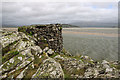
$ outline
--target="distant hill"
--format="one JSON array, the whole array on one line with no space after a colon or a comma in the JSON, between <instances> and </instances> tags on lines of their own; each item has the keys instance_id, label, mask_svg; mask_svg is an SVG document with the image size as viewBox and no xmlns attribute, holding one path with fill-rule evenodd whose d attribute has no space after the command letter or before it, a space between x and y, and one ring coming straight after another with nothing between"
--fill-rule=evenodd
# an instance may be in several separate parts
<instances>
[{"instance_id":1,"label":"distant hill","mask_svg":"<svg viewBox=\"0 0 120 80\"><path fill-rule=\"evenodd\" d=\"M89 22L79 22L69 23L70 25L74 25L82 27L96 27L109 28L117 28L117 26L118 28L117 23L108 23L110 22L106 23L96 22L91 22L93 21Z\"/></svg>"},{"instance_id":2,"label":"distant hill","mask_svg":"<svg viewBox=\"0 0 120 80\"><path fill-rule=\"evenodd\" d=\"M118 26L117 25L119 24L115 23L107 23L93 22L75 22L73 23L68 23L62 24L63 28L78 28L91 27L98 27L101 28L99 27L104 28L117 28ZM24 25L2 25L3 28L14 27L22 26ZM27 26L29 25L25 25L23 26ZM37 24L32 24L35 25Z\"/></svg>"},{"instance_id":3,"label":"distant hill","mask_svg":"<svg viewBox=\"0 0 120 80\"><path fill-rule=\"evenodd\" d=\"M70 28L75 27L73 28L78 27L79 27L79 26L68 24L62 24L62 27L65 28Z\"/></svg>"},{"instance_id":4,"label":"distant hill","mask_svg":"<svg viewBox=\"0 0 120 80\"><path fill-rule=\"evenodd\" d=\"M2 25L2 28L14 28L18 27L18 25Z\"/></svg>"}]
</instances>

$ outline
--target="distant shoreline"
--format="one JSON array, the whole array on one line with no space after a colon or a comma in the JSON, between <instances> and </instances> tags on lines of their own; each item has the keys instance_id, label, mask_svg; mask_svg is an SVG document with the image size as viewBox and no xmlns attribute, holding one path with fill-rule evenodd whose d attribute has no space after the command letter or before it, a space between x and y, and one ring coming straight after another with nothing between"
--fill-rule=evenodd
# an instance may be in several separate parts
<instances>
[{"instance_id":1,"label":"distant shoreline","mask_svg":"<svg viewBox=\"0 0 120 80\"><path fill-rule=\"evenodd\" d=\"M88 27L84 28L83 27L79 28L62 28L65 29L119 29L117 28L99 28L95 27L97 28L93 27L87 28Z\"/></svg>"}]
</instances>

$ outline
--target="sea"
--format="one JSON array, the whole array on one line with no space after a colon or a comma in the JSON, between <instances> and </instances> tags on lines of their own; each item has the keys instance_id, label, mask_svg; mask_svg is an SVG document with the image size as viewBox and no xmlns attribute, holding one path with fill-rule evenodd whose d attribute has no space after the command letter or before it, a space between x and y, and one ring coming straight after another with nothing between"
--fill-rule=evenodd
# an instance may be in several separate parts
<instances>
[{"instance_id":1,"label":"sea","mask_svg":"<svg viewBox=\"0 0 120 80\"><path fill-rule=\"evenodd\" d=\"M103 60L113 61L118 60L118 28L63 28L63 38L64 48L70 53L74 55L84 55L89 56L93 59L98 61Z\"/></svg>"}]
</instances>

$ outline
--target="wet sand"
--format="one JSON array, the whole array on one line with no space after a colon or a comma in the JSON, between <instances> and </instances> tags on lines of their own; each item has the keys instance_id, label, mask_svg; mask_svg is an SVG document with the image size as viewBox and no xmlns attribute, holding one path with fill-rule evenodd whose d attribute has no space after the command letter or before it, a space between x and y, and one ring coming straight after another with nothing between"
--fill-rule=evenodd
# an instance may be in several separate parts
<instances>
[{"instance_id":1,"label":"wet sand","mask_svg":"<svg viewBox=\"0 0 120 80\"><path fill-rule=\"evenodd\" d=\"M118 34L112 34L114 33L110 34L100 33L96 33L84 32L80 32L68 31L63 31L63 33L65 33L75 34L79 34L92 35L102 36L109 37L118 37Z\"/></svg>"},{"instance_id":2,"label":"wet sand","mask_svg":"<svg viewBox=\"0 0 120 80\"><path fill-rule=\"evenodd\" d=\"M114 33L103 33L97 32L99 33L95 32L88 32L84 31L86 32L82 31L77 32L79 31L66 31L69 30L78 30L76 29L85 30L109 30L113 29L118 30L118 28L64 28L63 33L74 34L78 34L91 35L101 36L110 37L118 37L118 34ZM120 37L120 34L119 35Z\"/></svg>"}]
</instances>

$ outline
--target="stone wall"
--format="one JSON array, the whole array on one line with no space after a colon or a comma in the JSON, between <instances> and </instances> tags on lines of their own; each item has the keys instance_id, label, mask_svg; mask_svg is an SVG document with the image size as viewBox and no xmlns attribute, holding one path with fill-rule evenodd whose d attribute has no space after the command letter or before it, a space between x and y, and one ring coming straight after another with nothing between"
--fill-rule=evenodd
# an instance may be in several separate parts
<instances>
[{"instance_id":1,"label":"stone wall","mask_svg":"<svg viewBox=\"0 0 120 80\"><path fill-rule=\"evenodd\" d=\"M23 32L35 38L36 40L37 38L36 43L36 44L40 46L40 47L44 49L47 45L50 49L52 49L56 52L61 52L63 48L63 44L62 31L62 25L60 24L48 24L46 25L35 25L27 26L19 27L18 30L19 32Z\"/></svg>"}]
</instances>

